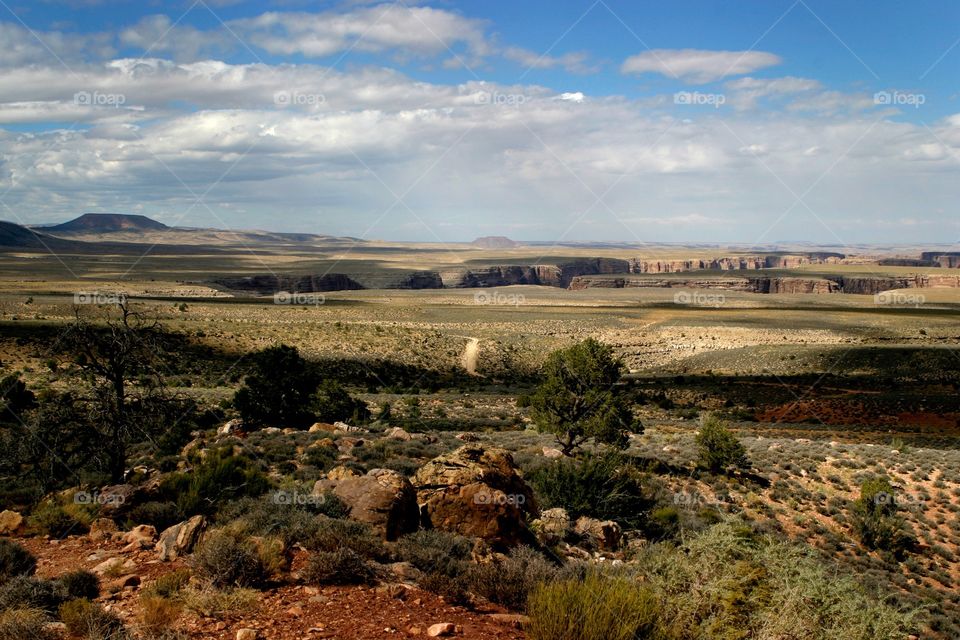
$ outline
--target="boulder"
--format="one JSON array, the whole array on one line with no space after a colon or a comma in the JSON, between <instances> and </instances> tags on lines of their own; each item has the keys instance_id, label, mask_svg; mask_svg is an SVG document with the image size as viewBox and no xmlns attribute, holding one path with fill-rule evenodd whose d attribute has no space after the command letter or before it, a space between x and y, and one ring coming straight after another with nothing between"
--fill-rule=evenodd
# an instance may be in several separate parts
<instances>
[{"instance_id":1,"label":"boulder","mask_svg":"<svg viewBox=\"0 0 960 640\"><path fill-rule=\"evenodd\" d=\"M368 430L358 426L353 426L341 421L334 422L334 430L338 432L351 433L368 433Z\"/></svg>"},{"instance_id":2,"label":"boulder","mask_svg":"<svg viewBox=\"0 0 960 640\"><path fill-rule=\"evenodd\" d=\"M481 439L476 434L467 432L456 434L455 438L461 441L466 442L477 442Z\"/></svg>"},{"instance_id":3,"label":"boulder","mask_svg":"<svg viewBox=\"0 0 960 640\"><path fill-rule=\"evenodd\" d=\"M137 569L136 564L131 560L118 557L114 557L104 560L90 571L99 576L119 576L133 574Z\"/></svg>"},{"instance_id":4,"label":"boulder","mask_svg":"<svg viewBox=\"0 0 960 640\"><path fill-rule=\"evenodd\" d=\"M456 632L456 626L452 623L447 622L445 623L438 623L431 626L427 629L427 637L442 637L454 635Z\"/></svg>"},{"instance_id":5,"label":"boulder","mask_svg":"<svg viewBox=\"0 0 960 640\"><path fill-rule=\"evenodd\" d=\"M328 474L327 478L317 482L314 487L314 494L321 495L329 491L342 500L350 509L349 515L352 519L372 525L388 540L395 540L401 535L415 531L419 526L419 513L416 491L408 479L396 471L385 469L372 469L365 475L359 475L343 467L337 467Z\"/></svg>"},{"instance_id":6,"label":"boulder","mask_svg":"<svg viewBox=\"0 0 960 640\"><path fill-rule=\"evenodd\" d=\"M0 535L13 535L20 532L24 524L24 518L20 513L10 510L5 510L0 513Z\"/></svg>"},{"instance_id":7,"label":"boulder","mask_svg":"<svg viewBox=\"0 0 960 640\"><path fill-rule=\"evenodd\" d=\"M558 459L563 457L562 451L558 449L544 446L542 449L543 456L549 459Z\"/></svg>"},{"instance_id":8,"label":"boulder","mask_svg":"<svg viewBox=\"0 0 960 640\"><path fill-rule=\"evenodd\" d=\"M237 631L236 636L236 640L258 640L259 635L257 630L250 628L242 628Z\"/></svg>"},{"instance_id":9,"label":"boulder","mask_svg":"<svg viewBox=\"0 0 960 640\"><path fill-rule=\"evenodd\" d=\"M168 528L161 533L155 548L161 561L169 561L190 552L199 540L201 534L206 523L203 516L198 515Z\"/></svg>"},{"instance_id":10,"label":"boulder","mask_svg":"<svg viewBox=\"0 0 960 640\"><path fill-rule=\"evenodd\" d=\"M217 432L217 436L226 436L233 435L242 430L243 426L243 419L235 418L218 427Z\"/></svg>"},{"instance_id":11,"label":"boulder","mask_svg":"<svg viewBox=\"0 0 960 640\"><path fill-rule=\"evenodd\" d=\"M140 488L129 484L103 486L90 500L99 506L99 514L105 518L116 518L128 512L144 500L145 494Z\"/></svg>"},{"instance_id":12,"label":"boulder","mask_svg":"<svg viewBox=\"0 0 960 640\"><path fill-rule=\"evenodd\" d=\"M153 545L157 535L156 529L151 525L138 525L124 534L121 541L126 544L133 550L144 548L148 548Z\"/></svg>"},{"instance_id":13,"label":"boulder","mask_svg":"<svg viewBox=\"0 0 960 640\"><path fill-rule=\"evenodd\" d=\"M583 516L578 519L574 526L574 533L587 540L599 550L612 551L619 549L623 534L620 525L613 521L601 521Z\"/></svg>"},{"instance_id":14,"label":"boulder","mask_svg":"<svg viewBox=\"0 0 960 640\"><path fill-rule=\"evenodd\" d=\"M537 533L538 539L546 545L551 546L555 545L566 538L571 529L571 519L566 510L562 508L552 508L542 512L537 520L533 522L533 527Z\"/></svg>"},{"instance_id":15,"label":"boulder","mask_svg":"<svg viewBox=\"0 0 960 640\"><path fill-rule=\"evenodd\" d=\"M91 523L89 530L88 536L90 540L96 542L110 540L119 530L114 520L107 518L98 518Z\"/></svg>"},{"instance_id":16,"label":"boulder","mask_svg":"<svg viewBox=\"0 0 960 640\"><path fill-rule=\"evenodd\" d=\"M326 432L331 433L337 430L334 425L327 423L317 422L312 425L307 431L311 433L322 432Z\"/></svg>"},{"instance_id":17,"label":"boulder","mask_svg":"<svg viewBox=\"0 0 960 640\"><path fill-rule=\"evenodd\" d=\"M412 482L416 486L424 526L480 538L498 548L511 547L520 544L536 544L536 540L526 524L526 515L538 513L532 491L518 471L509 452L505 449L477 444L467 444L452 452L433 459L416 472Z\"/></svg>"},{"instance_id":18,"label":"boulder","mask_svg":"<svg viewBox=\"0 0 960 640\"><path fill-rule=\"evenodd\" d=\"M387 431L386 430L384 437L388 439L392 439L404 441L408 441L412 440L412 435L403 429L399 427L395 427Z\"/></svg>"}]
</instances>

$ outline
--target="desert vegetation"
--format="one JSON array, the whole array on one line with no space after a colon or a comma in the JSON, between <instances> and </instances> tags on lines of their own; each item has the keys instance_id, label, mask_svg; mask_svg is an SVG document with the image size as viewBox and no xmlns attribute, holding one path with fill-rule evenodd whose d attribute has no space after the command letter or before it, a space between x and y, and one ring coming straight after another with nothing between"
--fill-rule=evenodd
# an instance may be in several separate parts
<instances>
[{"instance_id":1,"label":"desert vegetation","mask_svg":"<svg viewBox=\"0 0 960 640\"><path fill-rule=\"evenodd\" d=\"M638 374L627 369L624 346L594 339L543 340L537 357L511 375L484 361L484 349L504 348L481 341L476 376L461 371L457 349L446 366L443 346L432 367L393 367L389 359L318 355L313 341L268 340L261 347L230 352L217 333L228 325L204 318L202 336L188 316L211 313L200 302L174 309L126 299L122 305L81 309L36 321L41 341L5 326L0 488L6 509L0 523L9 538L0 539L0 638L26 633L107 638L204 637L247 630L263 638L327 624L358 633L354 615L322 622L327 601L414 616L395 629L414 635L451 623L447 633L481 638L485 630L532 638L779 638L790 632L813 638L952 637L960 604L952 589L959 571L960 462L949 431L880 431L868 424L770 421L769 411L792 401L788 385L810 384L810 398L863 391L878 399L869 377L761 378L705 372ZM393 326L337 319L324 326L339 341L407 339ZM429 330L419 349L438 349ZM916 392L946 383L929 379ZM294 621L278 632L277 618Z\"/></svg>"}]
</instances>

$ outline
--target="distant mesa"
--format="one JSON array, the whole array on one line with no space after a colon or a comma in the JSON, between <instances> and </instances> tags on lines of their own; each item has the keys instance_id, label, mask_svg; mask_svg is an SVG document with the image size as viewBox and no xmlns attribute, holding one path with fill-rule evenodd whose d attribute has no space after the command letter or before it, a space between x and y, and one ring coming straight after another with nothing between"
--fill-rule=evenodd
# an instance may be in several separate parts
<instances>
[{"instance_id":1,"label":"distant mesa","mask_svg":"<svg viewBox=\"0 0 960 640\"><path fill-rule=\"evenodd\" d=\"M512 248L520 246L522 244L503 236L486 236L475 239L471 244L476 247L486 249L497 249Z\"/></svg>"},{"instance_id":2,"label":"distant mesa","mask_svg":"<svg viewBox=\"0 0 960 640\"><path fill-rule=\"evenodd\" d=\"M76 218L61 224L47 227L43 230L52 233L101 233L143 231L162 231L170 229L170 227L143 215L135 214L93 213L86 213Z\"/></svg>"}]
</instances>

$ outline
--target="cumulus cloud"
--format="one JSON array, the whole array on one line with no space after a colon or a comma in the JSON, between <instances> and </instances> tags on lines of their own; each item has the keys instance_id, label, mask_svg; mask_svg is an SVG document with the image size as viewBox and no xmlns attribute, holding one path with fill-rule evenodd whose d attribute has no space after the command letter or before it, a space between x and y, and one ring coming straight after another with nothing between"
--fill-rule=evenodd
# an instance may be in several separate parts
<instances>
[{"instance_id":1,"label":"cumulus cloud","mask_svg":"<svg viewBox=\"0 0 960 640\"><path fill-rule=\"evenodd\" d=\"M781 58L773 53L758 51L731 51L684 49L654 49L627 58L621 66L621 72L627 74L655 73L697 84L707 83L727 77L749 73L781 63Z\"/></svg>"},{"instance_id":2,"label":"cumulus cloud","mask_svg":"<svg viewBox=\"0 0 960 640\"><path fill-rule=\"evenodd\" d=\"M482 57L491 51L484 32L484 21L467 18L446 10L390 3L343 12L306 13L302 12L269 12L253 18L232 21L229 25L244 39L272 54L292 55L297 54L315 58L328 56L351 49L366 52L394 51L408 54L423 55L442 53L462 46L471 56Z\"/></svg>"}]
</instances>

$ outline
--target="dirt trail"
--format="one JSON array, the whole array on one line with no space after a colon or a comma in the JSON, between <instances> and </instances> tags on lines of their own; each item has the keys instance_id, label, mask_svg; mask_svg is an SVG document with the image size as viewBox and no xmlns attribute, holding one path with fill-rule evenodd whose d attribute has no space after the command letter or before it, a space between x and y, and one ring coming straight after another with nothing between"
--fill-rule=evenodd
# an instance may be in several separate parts
<instances>
[{"instance_id":1,"label":"dirt trail","mask_svg":"<svg viewBox=\"0 0 960 640\"><path fill-rule=\"evenodd\" d=\"M478 375L476 371L479 347L479 338L468 337L468 342L465 346L462 358L462 364L464 368L469 375Z\"/></svg>"}]
</instances>

